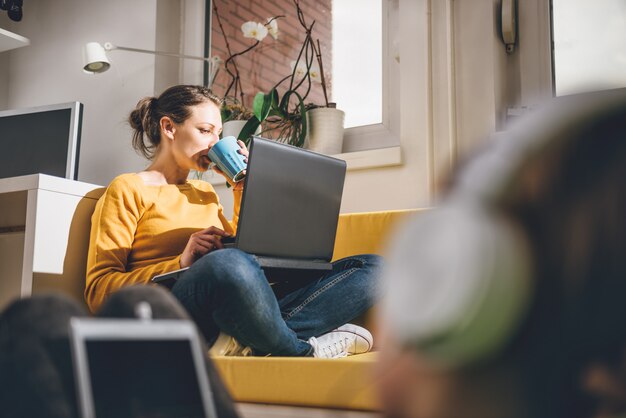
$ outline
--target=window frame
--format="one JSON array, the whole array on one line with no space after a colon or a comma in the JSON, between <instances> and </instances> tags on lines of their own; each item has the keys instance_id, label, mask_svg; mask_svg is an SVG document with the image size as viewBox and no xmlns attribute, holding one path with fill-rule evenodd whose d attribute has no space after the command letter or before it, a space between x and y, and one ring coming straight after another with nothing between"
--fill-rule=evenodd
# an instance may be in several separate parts
<instances>
[{"instance_id":1,"label":"window frame","mask_svg":"<svg viewBox=\"0 0 626 418\"><path fill-rule=\"evenodd\" d=\"M552 0L528 0L518 3L518 22L520 65L520 108L525 109L531 109L544 101L553 97L555 93L554 84L552 24Z\"/></svg>"},{"instance_id":2,"label":"window frame","mask_svg":"<svg viewBox=\"0 0 626 418\"><path fill-rule=\"evenodd\" d=\"M398 16L399 4L398 0L382 0L382 34L383 38L382 47L383 64L382 75L382 122L378 124L364 125L345 129L344 135L344 153L386 148L400 146L400 102L399 98L400 82L400 71L396 57L400 58L397 49L399 34Z\"/></svg>"}]
</instances>

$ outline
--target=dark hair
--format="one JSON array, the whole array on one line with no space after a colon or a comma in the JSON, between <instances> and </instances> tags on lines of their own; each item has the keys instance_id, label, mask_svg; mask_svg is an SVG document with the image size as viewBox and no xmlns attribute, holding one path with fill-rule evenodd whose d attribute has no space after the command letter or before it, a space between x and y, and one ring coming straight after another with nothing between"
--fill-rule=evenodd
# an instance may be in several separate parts
<instances>
[{"instance_id":1,"label":"dark hair","mask_svg":"<svg viewBox=\"0 0 626 418\"><path fill-rule=\"evenodd\" d=\"M129 116L128 121L134 131L132 141L133 148L148 159L152 159L161 142L160 131L160 121L162 117L166 116L179 125L191 116L191 107L207 102L211 102L220 107L222 103L221 99L216 96L207 87L192 85L176 85L167 89L158 97L146 97L141 99Z\"/></svg>"}]
</instances>

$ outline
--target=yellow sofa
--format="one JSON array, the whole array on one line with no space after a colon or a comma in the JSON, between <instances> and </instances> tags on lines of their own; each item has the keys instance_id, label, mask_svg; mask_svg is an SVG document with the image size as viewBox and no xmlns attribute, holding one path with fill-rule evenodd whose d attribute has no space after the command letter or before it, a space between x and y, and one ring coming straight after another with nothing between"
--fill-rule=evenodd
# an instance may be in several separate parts
<instances>
[{"instance_id":1,"label":"yellow sofa","mask_svg":"<svg viewBox=\"0 0 626 418\"><path fill-rule=\"evenodd\" d=\"M373 352L341 359L328 360L304 358L254 357L215 357L216 365L236 401L317 407L374 410L378 408L370 375L377 353ZM362 213L340 215L334 251L334 260L350 255L368 253L384 254L384 250L389 240L404 219L418 211L411 210ZM82 260L61 276L44 274L37 274L33 281L33 292L61 291L81 301L85 284L84 275L91 213L96 200L104 189L98 189L93 196L84 199L74 215L68 241L73 244L66 250L73 253L73 259ZM370 312L356 322L364 325L373 333L376 347L376 334Z\"/></svg>"},{"instance_id":2,"label":"yellow sofa","mask_svg":"<svg viewBox=\"0 0 626 418\"><path fill-rule=\"evenodd\" d=\"M248 402L344 409L377 410L378 404L371 374L378 353L372 352L340 359L288 358L284 357L214 357L215 363L234 399L239 402ZM365 253L383 254L391 237L404 220L418 211L415 210L377 212L346 214L340 215L333 258L338 259L351 255ZM376 348L376 334L370 310L360 322L373 332Z\"/></svg>"}]
</instances>

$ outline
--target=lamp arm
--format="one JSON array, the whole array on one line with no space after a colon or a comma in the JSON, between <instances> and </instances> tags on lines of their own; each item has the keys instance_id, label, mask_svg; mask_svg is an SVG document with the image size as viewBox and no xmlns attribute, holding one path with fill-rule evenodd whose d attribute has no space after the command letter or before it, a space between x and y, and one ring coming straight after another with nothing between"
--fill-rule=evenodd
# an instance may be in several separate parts
<instances>
[{"instance_id":1,"label":"lamp arm","mask_svg":"<svg viewBox=\"0 0 626 418\"><path fill-rule=\"evenodd\" d=\"M202 57L186 55L172 53L160 51L155 51L135 48L119 46L112 44L108 42L104 44L104 49L108 51L115 50L115 49L120 50L151 54L165 56L180 58L193 59L203 61L210 61L210 58L206 58Z\"/></svg>"}]
</instances>

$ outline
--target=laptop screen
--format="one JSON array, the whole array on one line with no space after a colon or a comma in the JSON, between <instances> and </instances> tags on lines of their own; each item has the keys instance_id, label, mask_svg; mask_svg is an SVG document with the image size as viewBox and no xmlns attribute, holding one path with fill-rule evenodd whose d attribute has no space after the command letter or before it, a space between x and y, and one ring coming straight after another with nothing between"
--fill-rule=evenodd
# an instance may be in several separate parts
<instances>
[{"instance_id":1,"label":"laptop screen","mask_svg":"<svg viewBox=\"0 0 626 418\"><path fill-rule=\"evenodd\" d=\"M72 350L82 418L179 418L183 417L202 418L215 416L202 350L195 327L188 321L162 320L148 321L122 320L72 319L71 324Z\"/></svg>"}]
</instances>

